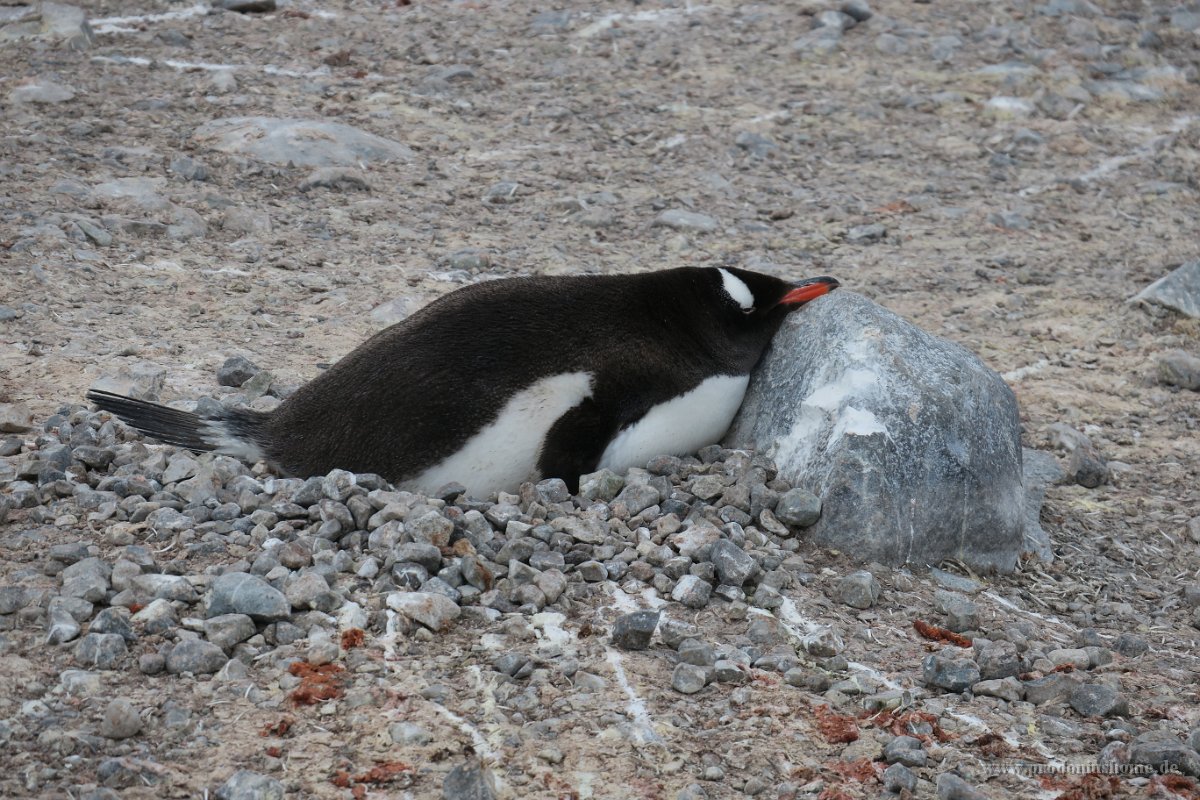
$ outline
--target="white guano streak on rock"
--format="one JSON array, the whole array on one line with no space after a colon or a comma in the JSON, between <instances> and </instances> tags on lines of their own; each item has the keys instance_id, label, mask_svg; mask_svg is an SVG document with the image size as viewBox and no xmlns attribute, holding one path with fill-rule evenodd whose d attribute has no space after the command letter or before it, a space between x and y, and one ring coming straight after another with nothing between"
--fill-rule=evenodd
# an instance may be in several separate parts
<instances>
[{"instance_id":1,"label":"white guano streak on rock","mask_svg":"<svg viewBox=\"0 0 1200 800\"><path fill-rule=\"evenodd\" d=\"M851 670L861 673L874 680L885 687L890 690L895 690L904 688L901 684L893 680L886 675L871 667L858 662L848 661L846 666Z\"/></svg>"},{"instance_id":2,"label":"white guano streak on rock","mask_svg":"<svg viewBox=\"0 0 1200 800\"><path fill-rule=\"evenodd\" d=\"M1001 375L1002 379L1009 383L1021 380L1028 376L1038 374L1050 366L1050 361L1042 359L1033 364L1022 367L1006 372Z\"/></svg>"},{"instance_id":3,"label":"white guano streak on rock","mask_svg":"<svg viewBox=\"0 0 1200 800\"><path fill-rule=\"evenodd\" d=\"M819 434L847 398L864 394L880 387L879 373L865 368L852 368L845 371L835 379L824 384L812 392L801 402L798 416L785 436L775 442L774 456L777 463L786 464L798 461L805 462L817 445ZM856 430L845 429L838 434L836 424L827 446L832 445L845 433L857 433L857 429L879 428L868 432L887 432L871 412L865 412L854 409L853 419L846 421L847 426L854 425ZM798 454L804 457L797 459Z\"/></svg>"},{"instance_id":4,"label":"white guano streak on rock","mask_svg":"<svg viewBox=\"0 0 1200 800\"><path fill-rule=\"evenodd\" d=\"M562 627L562 623L566 620L565 615L555 612L542 612L532 616L530 620L539 641L539 646L544 649L561 648L565 651L567 646L577 642L577 638L573 632Z\"/></svg>"},{"instance_id":5,"label":"white guano streak on rock","mask_svg":"<svg viewBox=\"0 0 1200 800\"><path fill-rule=\"evenodd\" d=\"M631 613L645 608L656 609L666 605L666 601L662 600L653 588L647 588L638 595L642 602L640 603L613 582L609 581L610 595L612 602L612 607L623 613Z\"/></svg>"},{"instance_id":6,"label":"white guano streak on rock","mask_svg":"<svg viewBox=\"0 0 1200 800\"><path fill-rule=\"evenodd\" d=\"M615 650L610 647L606 647L606 658L613 670L617 683L621 686L627 697L626 709L635 726L640 744L662 744L662 740L654 730L653 723L644 700L640 697L624 671L621 655Z\"/></svg>"},{"instance_id":7,"label":"white guano streak on rock","mask_svg":"<svg viewBox=\"0 0 1200 800\"><path fill-rule=\"evenodd\" d=\"M452 723L462 732L470 737L474 748L481 758L491 764L497 764L502 763L498 753L492 747L488 740L478 728L465 719L439 704L431 701L427 704ZM494 697L490 703L485 703L485 708L489 706L495 707ZM498 737L501 733L497 730L492 734ZM501 779L493 773L498 784Z\"/></svg>"},{"instance_id":8,"label":"white guano streak on rock","mask_svg":"<svg viewBox=\"0 0 1200 800\"><path fill-rule=\"evenodd\" d=\"M481 758L492 764L502 764L499 752L500 744L494 746L476 726L438 703L426 703L472 739L473 746ZM378 638L384 649L383 662L402 683L410 680L413 675L397 666L396 642L398 635L398 621L401 615L392 609L385 609L386 617L385 633ZM467 669L476 690L483 695L483 712L492 717L496 712L497 703L494 692L494 684L484 685L479 667L473 665ZM502 741L503 733L498 726L494 726L491 738ZM493 772L498 789L503 786L501 777Z\"/></svg>"},{"instance_id":9,"label":"white guano streak on rock","mask_svg":"<svg viewBox=\"0 0 1200 800\"><path fill-rule=\"evenodd\" d=\"M624 670L621 655L610 647L606 647L606 658L613 670L614 675L627 697L626 709L637 730L642 744L652 743L663 744L662 740L655 731L653 722L645 703L629 680ZM609 582L611 586L611 607L623 613L631 613L642 609L644 607L614 583ZM662 607L666 603L652 593L651 589L641 594L642 600L652 608Z\"/></svg>"},{"instance_id":10,"label":"white guano streak on rock","mask_svg":"<svg viewBox=\"0 0 1200 800\"><path fill-rule=\"evenodd\" d=\"M206 62L192 62L169 59L158 61L139 56L95 56L90 60L94 63L119 65L149 66L156 63L183 71L207 71L211 72L230 71L260 71L265 74L283 77L308 78L328 76L331 72L327 67L313 70L301 71L286 69L272 65L265 66L221 64Z\"/></svg>"},{"instance_id":11,"label":"white guano streak on rock","mask_svg":"<svg viewBox=\"0 0 1200 800\"><path fill-rule=\"evenodd\" d=\"M752 612L772 616L776 616L793 635L800 639L803 635L796 627L800 626L804 628L804 633L812 633L823 627L819 624L801 615L796 607L795 603L791 598L785 597L779 607L779 614L775 615L768 611L752 607L748 610Z\"/></svg>"},{"instance_id":12,"label":"white guano streak on rock","mask_svg":"<svg viewBox=\"0 0 1200 800\"><path fill-rule=\"evenodd\" d=\"M619 587L614 584L612 587L611 597L613 602L612 605L615 609L623 613L631 613L639 610L639 607L633 599Z\"/></svg>"},{"instance_id":13,"label":"white guano streak on rock","mask_svg":"<svg viewBox=\"0 0 1200 800\"><path fill-rule=\"evenodd\" d=\"M878 420L874 413L868 410L863 410L847 405L839 415L838 421L834 425L827 447L831 447L845 435L862 436L867 436L879 433L889 435L887 427Z\"/></svg>"},{"instance_id":14,"label":"white guano streak on rock","mask_svg":"<svg viewBox=\"0 0 1200 800\"><path fill-rule=\"evenodd\" d=\"M959 721L986 732L999 732L1006 743L1015 748L1020 748L1024 743L1020 738L1013 735L1008 730L998 730L997 726L989 723L972 714L963 712L947 711L948 715ZM1032 737L1026 737L1026 741L1034 747L1041 755L1047 759L1047 764L1052 767L1062 767L1064 762L1053 754L1039 739ZM1049 797L1056 797L1056 794L1050 794Z\"/></svg>"},{"instance_id":15,"label":"white guano streak on rock","mask_svg":"<svg viewBox=\"0 0 1200 800\"><path fill-rule=\"evenodd\" d=\"M991 591L984 591L979 596L988 598L999 605L1009 610L1032 617L1044 623L1049 623L1045 629L1055 642L1062 643L1071 639L1067 632L1069 626L1057 617L1044 615L1024 608Z\"/></svg>"},{"instance_id":16,"label":"white guano streak on rock","mask_svg":"<svg viewBox=\"0 0 1200 800\"><path fill-rule=\"evenodd\" d=\"M211 10L207 4L197 3L187 8L162 13L112 17L93 19L88 22L95 34L136 33L140 31L136 28L126 26L151 24L161 22L182 20L197 16L206 16Z\"/></svg>"},{"instance_id":17,"label":"white guano streak on rock","mask_svg":"<svg viewBox=\"0 0 1200 800\"><path fill-rule=\"evenodd\" d=\"M1001 596L991 592L983 592L983 596L987 597L1005 608L1025 614L1046 622L1052 623L1055 625L1063 626L1065 623L1055 617L1043 615L1037 612L1022 608L1014 603Z\"/></svg>"},{"instance_id":18,"label":"white guano streak on rock","mask_svg":"<svg viewBox=\"0 0 1200 800\"><path fill-rule=\"evenodd\" d=\"M677 9L654 9L630 13L609 13L592 23L583 27L575 35L584 38L590 38L612 28L618 23L661 22L670 21L678 17L690 15L704 9L706 7L693 7L689 1L682 13Z\"/></svg>"},{"instance_id":19,"label":"white guano streak on rock","mask_svg":"<svg viewBox=\"0 0 1200 800\"><path fill-rule=\"evenodd\" d=\"M950 716L973 727L981 729L987 732L996 732L996 725L988 723L976 716L968 713L949 711ZM1000 729L999 733L1003 738L1006 743L1015 748L1019 749L1022 743L1019 738L1015 737L1008 731ZM1033 744L1043 751L1043 755L1050 755L1036 740Z\"/></svg>"},{"instance_id":20,"label":"white guano streak on rock","mask_svg":"<svg viewBox=\"0 0 1200 800\"><path fill-rule=\"evenodd\" d=\"M798 627L803 627L805 633L813 633L826 627L800 614L793 600L785 597L779 608L779 613L775 614L752 606L748 611L768 616L775 616L798 642L803 636ZM901 685L887 676L868 666L857 662L847 662L848 668L861 673L875 680L889 689L900 689Z\"/></svg>"},{"instance_id":21,"label":"white guano streak on rock","mask_svg":"<svg viewBox=\"0 0 1200 800\"><path fill-rule=\"evenodd\" d=\"M142 32L139 28L126 26L141 26L162 22L170 22L208 15L212 10L208 4L198 2L187 8L169 12L100 18L89 20L93 33L100 35ZM311 16L323 19L335 19L338 15L333 12L321 9L305 10Z\"/></svg>"}]
</instances>

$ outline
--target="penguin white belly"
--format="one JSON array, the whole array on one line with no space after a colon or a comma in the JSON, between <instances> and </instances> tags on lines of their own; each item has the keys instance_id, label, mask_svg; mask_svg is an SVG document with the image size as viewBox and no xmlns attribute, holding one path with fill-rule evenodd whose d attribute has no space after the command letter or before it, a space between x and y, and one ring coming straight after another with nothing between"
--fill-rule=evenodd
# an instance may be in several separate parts
<instances>
[{"instance_id":1,"label":"penguin white belly","mask_svg":"<svg viewBox=\"0 0 1200 800\"><path fill-rule=\"evenodd\" d=\"M496 491L516 491L522 482L537 478L537 463L546 434L562 415L592 395L592 375L586 371L555 375L541 379L513 395L492 421L463 444L459 450L401 486L407 490L431 492L451 481L462 483L472 497L485 498Z\"/></svg>"},{"instance_id":2,"label":"penguin white belly","mask_svg":"<svg viewBox=\"0 0 1200 800\"><path fill-rule=\"evenodd\" d=\"M665 454L683 455L717 442L725 434L742 402L749 382L749 376L720 375L708 378L690 391L651 408L641 419L623 430L609 443L601 457L598 467L620 472L632 467L643 467L653 457Z\"/></svg>"}]
</instances>

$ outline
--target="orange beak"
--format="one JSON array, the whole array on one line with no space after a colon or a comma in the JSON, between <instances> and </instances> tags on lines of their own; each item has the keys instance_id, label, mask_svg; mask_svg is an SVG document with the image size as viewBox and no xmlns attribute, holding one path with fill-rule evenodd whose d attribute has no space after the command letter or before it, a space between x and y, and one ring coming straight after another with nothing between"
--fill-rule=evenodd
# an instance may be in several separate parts
<instances>
[{"instance_id":1,"label":"orange beak","mask_svg":"<svg viewBox=\"0 0 1200 800\"><path fill-rule=\"evenodd\" d=\"M831 277L824 276L806 280L797 285L781 299L780 303L784 305L799 306L828 293L840 285L839 281Z\"/></svg>"}]
</instances>

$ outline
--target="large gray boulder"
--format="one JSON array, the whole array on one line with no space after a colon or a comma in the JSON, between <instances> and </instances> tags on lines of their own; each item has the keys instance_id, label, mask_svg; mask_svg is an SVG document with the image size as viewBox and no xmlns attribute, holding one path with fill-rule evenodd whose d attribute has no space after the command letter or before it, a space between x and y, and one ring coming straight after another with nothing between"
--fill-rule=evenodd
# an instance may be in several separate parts
<instances>
[{"instance_id":1,"label":"large gray boulder","mask_svg":"<svg viewBox=\"0 0 1200 800\"><path fill-rule=\"evenodd\" d=\"M860 295L839 290L817 300L787 319L751 380L746 399L727 436L728 446L750 446L773 457L783 478L816 494L823 502L821 518L806 532L817 542L863 559L893 565L933 565L953 557L982 572L1011 572L1024 548L1025 510L1018 411L1014 395L1002 379L965 348L929 334Z\"/></svg>"}]
</instances>

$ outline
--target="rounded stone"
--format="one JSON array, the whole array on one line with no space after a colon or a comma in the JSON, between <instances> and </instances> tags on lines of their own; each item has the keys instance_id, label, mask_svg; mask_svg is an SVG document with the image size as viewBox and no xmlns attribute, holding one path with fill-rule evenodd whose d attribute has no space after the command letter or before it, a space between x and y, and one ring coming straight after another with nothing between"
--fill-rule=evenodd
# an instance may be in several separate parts
<instances>
[{"instance_id":1,"label":"rounded stone","mask_svg":"<svg viewBox=\"0 0 1200 800\"><path fill-rule=\"evenodd\" d=\"M443 800L495 800L496 796L495 781L490 771L482 767L477 763L468 763L456 767L449 772L443 782L442 793Z\"/></svg>"},{"instance_id":2,"label":"rounded stone","mask_svg":"<svg viewBox=\"0 0 1200 800\"><path fill-rule=\"evenodd\" d=\"M781 495L774 509L775 517L786 525L795 528L806 528L816 523L820 519L822 505L820 499L810 492L802 488L794 488Z\"/></svg>"},{"instance_id":3,"label":"rounded stone","mask_svg":"<svg viewBox=\"0 0 1200 800\"><path fill-rule=\"evenodd\" d=\"M283 784L272 778L247 770L238 770L216 792L217 800L283 800L285 793Z\"/></svg>"},{"instance_id":4,"label":"rounded stone","mask_svg":"<svg viewBox=\"0 0 1200 800\"><path fill-rule=\"evenodd\" d=\"M701 667L682 662L677 664L672 674L671 685L675 690L685 694L695 694L704 688L706 684L706 670Z\"/></svg>"},{"instance_id":5,"label":"rounded stone","mask_svg":"<svg viewBox=\"0 0 1200 800\"><path fill-rule=\"evenodd\" d=\"M230 613L246 615L257 621L268 622L288 618L292 608L284 594L259 577L241 572L223 574L213 582L206 606L206 616L210 618Z\"/></svg>"},{"instance_id":6,"label":"rounded stone","mask_svg":"<svg viewBox=\"0 0 1200 800\"><path fill-rule=\"evenodd\" d=\"M880 595L880 585L876 579L869 571L861 570L850 574L842 578L838 583L837 592L839 600L843 603L857 609L867 609L874 605Z\"/></svg>"},{"instance_id":7,"label":"rounded stone","mask_svg":"<svg viewBox=\"0 0 1200 800\"><path fill-rule=\"evenodd\" d=\"M386 597L388 607L435 631L445 630L461 613L461 609L454 601L442 595L428 592L393 592Z\"/></svg>"},{"instance_id":8,"label":"rounded stone","mask_svg":"<svg viewBox=\"0 0 1200 800\"><path fill-rule=\"evenodd\" d=\"M166 657L166 670L172 674L190 673L195 674L212 674L220 670L227 660L225 653L219 646L210 642L196 639L190 639L179 642Z\"/></svg>"},{"instance_id":9,"label":"rounded stone","mask_svg":"<svg viewBox=\"0 0 1200 800\"><path fill-rule=\"evenodd\" d=\"M1074 710L1083 716L1119 716L1128 713L1128 704L1124 696L1110 686L1098 685L1081 685L1071 693L1069 703Z\"/></svg>"},{"instance_id":10,"label":"rounded stone","mask_svg":"<svg viewBox=\"0 0 1200 800\"><path fill-rule=\"evenodd\" d=\"M966 658L952 658L932 653L923 661L923 677L925 684L951 692L962 692L980 680L980 669L974 662Z\"/></svg>"},{"instance_id":11,"label":"rounded stone","mask_svg":"<svg viewBox=\"0 0 1200 800\"><path fill-rule=\"evenodd\" d=\"M99 728L100 736L111 739L124 739L134 736L141 730L142 722L137 709L130 701L124 698L116 698L108 704Z\"/></svg>"},{"instance_id":12,"label":"rounded stone","mask_svg":"<svg viewBox=\"0 0 1200 800\"><path fill-rule=\"evenodd\" d=\"M127 653L127 648L124 638L118 634L110 633L90 633L79 640L74 652L76 660L81 666L102 669L114 669Z\"/></svg>"},{"instance_id":13,"label":"rounded stone","mask_svg":"<svg viewBox=\"0 0 1200 800\"><path fill-rule=\"evenodd\" d=\"M914 792L917 786L918 778L909 768L900 763L894 763L885 770L882 777L884 786L889 792L898 793L902 791Z\"/></svg>"}]
</instances>

